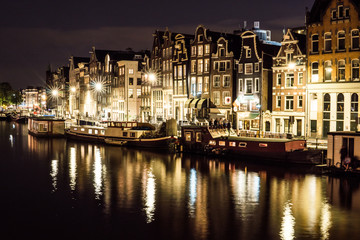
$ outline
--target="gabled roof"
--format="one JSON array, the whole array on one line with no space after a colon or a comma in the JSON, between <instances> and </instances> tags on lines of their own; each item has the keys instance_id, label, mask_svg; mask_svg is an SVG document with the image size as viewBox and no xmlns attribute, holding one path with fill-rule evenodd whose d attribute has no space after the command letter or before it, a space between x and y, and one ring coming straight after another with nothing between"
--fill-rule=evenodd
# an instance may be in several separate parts
<instances>
[{"instance_id":1,"label":"gabled roof","mask_svg":"<svg viewBox=\"0 0 360 240\"><path fill-rule=\"evenodd\" d=\"M319 22L321 22L321 20L329 6L330 3L336 0L316 0L313 5L311 11L308 13L307 18L307 24ZM360 0L350 0L359 11L359 8Z\"/></svg>"},{"instance_id":2,"label":"gabled roof","mask_svg":"<svg viewBox=\"0 0 360 240\"><path fill-rule=\"evenodd\" d=\"M297 44L299 48L302 53L302 54L306 54L306 35L304 34L299 34L295 32L292 31L291 33L295 40L298 40L298 43Z\"/></svg>"},{"instance_id":3,"label":"gabled roof","mask_svg":"<svg viewBox=\"0 0 360 240\"><path fill-rule=\"evenodd\" d=\"M81 63L88 63L90 62L90 58L88 57L73 57L75 56L72 57L73 61L74 67L78 67L78 64Z\"/></svg>"}]
</instances>

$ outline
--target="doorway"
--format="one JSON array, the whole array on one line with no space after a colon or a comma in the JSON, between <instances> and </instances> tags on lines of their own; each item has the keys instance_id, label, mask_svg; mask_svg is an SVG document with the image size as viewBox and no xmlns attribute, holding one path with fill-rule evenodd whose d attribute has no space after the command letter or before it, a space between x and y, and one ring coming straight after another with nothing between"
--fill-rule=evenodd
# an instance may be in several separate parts
<instances>
[{"instance_id":1,"label":"doorway","mask_svg":"<svg viewBox=\"0 0 360 240\"><path fill-rule=\"evenodd\" d=\"M297 122L297 136L301 136L302 134L302 120L298 119Z\"/></svg>"},{"instance_id":2,"label":"doorway","mask_svg":"<svg viewBox=\"0 0 360 240\"><path fill-rule=\"evenodd\" d=\"M343 141L343 146L346 146L347 148L347 155L352 158L354 157L354 138L345 138L344 136Z\"/></svg>"}]
</instances>

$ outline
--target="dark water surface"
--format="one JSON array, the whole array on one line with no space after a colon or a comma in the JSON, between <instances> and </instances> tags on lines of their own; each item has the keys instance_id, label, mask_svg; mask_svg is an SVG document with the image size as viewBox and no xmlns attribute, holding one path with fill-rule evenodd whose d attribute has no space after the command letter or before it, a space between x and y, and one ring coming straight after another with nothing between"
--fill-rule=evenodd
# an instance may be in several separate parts
<instances>
[{"instance_id":1,"label":"dark water surface","mask_svg":"<svg viewBox=\"0 0 360 240\"><path fill-rule=\"evenodd\" d=\"M43 139L35 138L27 134L27 126L15 123L0 122L0 239L180 239L360 239L360 189L358 180L334 178L313 174L308 169L264 166L239 161L222 161L196 156L182 156L87 143L70 141L63 139Z\"/></svg>"}]
</instances>

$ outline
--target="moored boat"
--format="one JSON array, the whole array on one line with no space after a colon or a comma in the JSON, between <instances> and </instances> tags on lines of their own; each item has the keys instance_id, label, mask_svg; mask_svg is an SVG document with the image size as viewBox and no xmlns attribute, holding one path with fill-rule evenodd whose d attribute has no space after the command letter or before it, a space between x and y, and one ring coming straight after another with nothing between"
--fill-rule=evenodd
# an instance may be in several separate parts
<instances>
[{"instance_id":1,"label":"moored boat","mask_svg":"<svg viewBox=\"0 0 360 240\"><path fill-rule=\"evenodd\" d=\"M210 129L206 126L184 126L182 130L181 144L184 152L194 152L224 156L231 156L235 158L251 158L257 160L288 163L311 164L318 164L322 163L322 152L319 150L308 150L306 147L306 140L296 139L265 138L247 137L238 137L230 134L224 129Z\"/></svg>"},{"instance_id":2,"label":"moored boat","mask_svg":"<svg viewBox=\"0 0 360 240\"><path fill-rule=\"evenodd\" d=\"M28 121L28 133L31 135L38 137L63 137L65 134L65 120L52 117L30 117Z\"/></svg>"}]
</instances>

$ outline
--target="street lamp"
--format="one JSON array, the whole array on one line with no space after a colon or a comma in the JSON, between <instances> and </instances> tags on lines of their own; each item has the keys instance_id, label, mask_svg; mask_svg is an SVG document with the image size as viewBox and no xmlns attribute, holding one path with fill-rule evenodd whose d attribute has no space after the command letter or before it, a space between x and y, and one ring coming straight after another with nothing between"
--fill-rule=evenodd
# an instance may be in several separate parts
<instances>
[{"instance_id":1,"label":"street lamp","mask_svg":"<svg viewBox=\"0 0 360 240\"><path fill-rule=\"evenodd\" d=\"M56 101L56 111L55 113L57 118L58 114L58 97L59 93L58 89L53 89L51 92L51 93L54 99L55 97Z\"/></svg>"}]
</instances>

